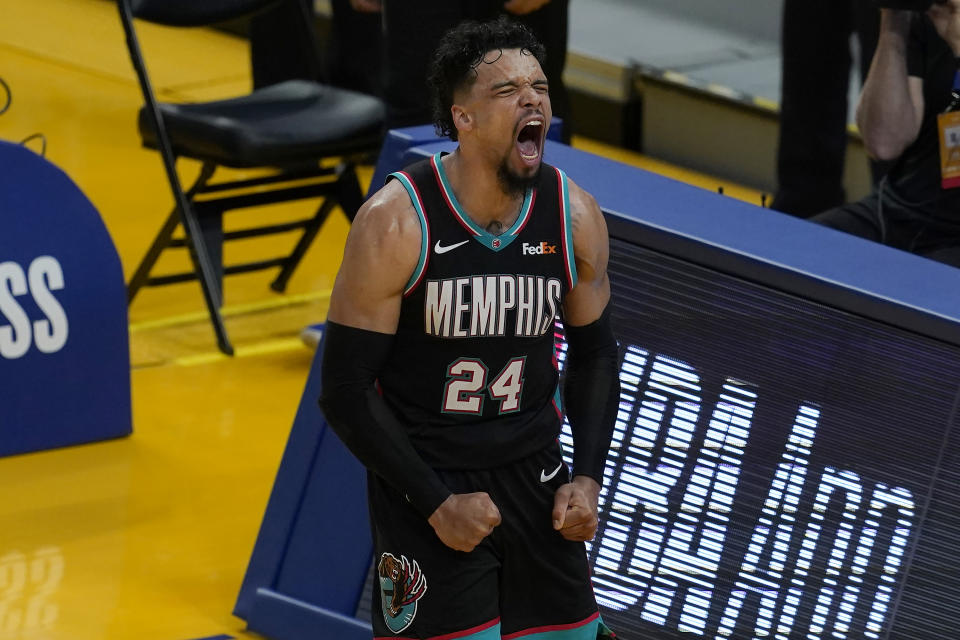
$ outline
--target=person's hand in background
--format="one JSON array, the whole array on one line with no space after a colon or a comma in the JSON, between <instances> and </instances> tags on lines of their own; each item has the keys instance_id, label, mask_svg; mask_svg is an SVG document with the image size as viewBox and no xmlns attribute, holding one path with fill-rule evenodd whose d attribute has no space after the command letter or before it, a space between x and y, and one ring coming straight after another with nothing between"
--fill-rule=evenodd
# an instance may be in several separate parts
<instances>
[{"instance_id":1,"label":"person's hand in background","mask_svg":"<svg viewBox=\"0 0 960 640\"><path fill-rule=\"evenodd\" d=\"M382 0L350 0L350 5L355 11L363 13L376 13L382 11Z\"/></svg>"},{"instance_id":2,"label":"person's hand in background","mask_svg":"<svg viewBox=\"0 0 960 640\"><path fill-rule=\"evenodd\" d=\"M504 10L515 15L522 15L530 13L539 9L543 6L549 3L550 0L508 0L503 6Z\"/></svg>"}]
</instances>

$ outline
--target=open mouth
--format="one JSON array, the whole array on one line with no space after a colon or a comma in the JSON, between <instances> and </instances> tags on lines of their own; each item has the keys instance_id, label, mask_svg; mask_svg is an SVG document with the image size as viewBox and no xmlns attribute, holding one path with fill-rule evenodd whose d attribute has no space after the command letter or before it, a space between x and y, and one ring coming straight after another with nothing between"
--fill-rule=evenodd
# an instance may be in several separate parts
<instances>
[{"instance_id":1,"label":"open mouth","mask_svg":"<svg viewBox=\"0 0 960 640\"><path fill-rule=\"evenodd\" d=\"M539 160L543 134L544 121L540 119L534 119L522 126L517 136L517 140L516 144L520 155L523 161L531 164Z\"/></svg>"}]
</instances>

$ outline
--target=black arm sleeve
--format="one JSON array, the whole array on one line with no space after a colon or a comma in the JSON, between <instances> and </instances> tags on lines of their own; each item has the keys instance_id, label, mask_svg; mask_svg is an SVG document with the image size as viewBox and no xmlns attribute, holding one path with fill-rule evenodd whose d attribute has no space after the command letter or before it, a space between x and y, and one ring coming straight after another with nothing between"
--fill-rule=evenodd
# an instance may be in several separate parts
<instances>
[{"instance_id":1,"label":"black arm sleeve","mask_svg":"<svg viewBox=\"0 0 960 640\"><path fill-rule=\"evenodd\" d=\"M619 403L618 346L610 325L608 305L599 319L583 327L566 326L566 336L568 347L564 391L566 414L571 426L574 441L573 464L573 474L590 476L602 485L604 467L614 428Z\"/></svg>"},{"instance_id":2,"label":"black arm sleeve","mask_svg":"<svg viewBox=\"0 0 960 640\"><path fill-rule=\"evenodd\" d=\"M403 426L389 408L376 387L376 380L389 355L394 339L393 335L354 328L327 321L322 366L322 395L320 403L328 422L347 447L367 468L383 478L403 494L424 517L428 518L451 493L432 468L425 463L413 447Z\"/></svg>"}]
</instances>

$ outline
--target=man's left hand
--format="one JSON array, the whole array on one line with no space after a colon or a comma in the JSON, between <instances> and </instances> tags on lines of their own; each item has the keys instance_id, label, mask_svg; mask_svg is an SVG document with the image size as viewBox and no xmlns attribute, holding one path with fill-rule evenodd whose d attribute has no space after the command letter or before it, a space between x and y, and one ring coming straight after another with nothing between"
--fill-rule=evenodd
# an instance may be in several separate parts
<instances>
[{"instance_id":1,"label":"man's left hand","mask_svg":"<svg viewBox=\"0 0 960 640\"><path fill-rule=\"evenodd\" d=\"M504 10L515 15L524 15L530 13L539 9L550 2L550 0L509 0L503 4Z\"/></svg>"},{"instance_id":2,"label":"man's left hand","mask_svg":"<svg viewBox=\"0 0 960 640\"><path fill-rule=\"evenodd\" d=\"M601 486L593 479L587 476L576 476L572 482L563 485L556 490L552 516L554 529L559 531L565 539L573 541L588 541L593 539L598 526L598 499Z\"/></svg>"}]
</instances>

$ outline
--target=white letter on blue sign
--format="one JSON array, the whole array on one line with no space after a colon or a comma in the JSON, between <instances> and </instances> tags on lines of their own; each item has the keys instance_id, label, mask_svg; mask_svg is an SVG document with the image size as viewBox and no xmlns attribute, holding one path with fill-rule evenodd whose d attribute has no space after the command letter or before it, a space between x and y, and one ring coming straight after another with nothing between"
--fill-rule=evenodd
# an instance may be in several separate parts
<instances>
[{"instance_id":1,"label":"white letter on blue sign","mask_svg":"<svg viewBox=\"0 0 960 640\"><path fill-rule=\"evenodd\" d=\"M0 326L0 357L11 359L17 359L26 354L31 344L31 329L29 319L24 310L15 299L16 296L26 295L28 290L26 277L21 267L15 262L10 261L0 263L0 315L5 316L9 325Z\"/></svg>"},{"instance_id":2,"label":"white letter on blue sign","mask_svg":"<svg viewBox=\"0 0 960 640\"><path fill-rule=\"evenodd\" d=\"M59 262L51 256L40 256L33 261L29 268L28 276L31 294L41 311L45 314L47 319L34 321L34 338L37 348L44 353L54 353L63 348L68 336L68 321L63 308L50 292L63 289L64 285L63 273Z\"/></svg>"}]
</instances>

